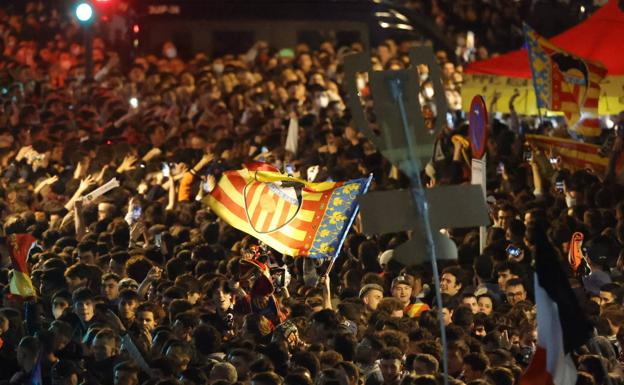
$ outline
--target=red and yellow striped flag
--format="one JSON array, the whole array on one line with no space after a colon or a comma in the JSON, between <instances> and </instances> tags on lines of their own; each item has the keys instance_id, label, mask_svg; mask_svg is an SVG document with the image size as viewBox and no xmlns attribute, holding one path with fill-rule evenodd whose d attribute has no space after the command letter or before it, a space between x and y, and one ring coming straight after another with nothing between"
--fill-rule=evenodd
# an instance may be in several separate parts
<instances>
[{"instance_id":1,"label":"red and yellow striped flag","mask_svg":"<svg viewBox=\"0 0 624 385\"><path fill-rule=\"evenodd\" d=\"M263 164L252 164L241 170L224 172L219 182L207 199L208 205L219 217L232 226L260 240L279 252L292 256L302 256L316 258L333 257L337 252L344 234L348 229L357 210L357 196L366 192L371 179L360 179L343 182L331 182L313 183L286 175L269 165Z\"/></svg>"},{"instance_id":2,"label":"red and yellow striped flag","mask_svg":"<svg viewBox=\"0 0 624 385\"><path fill-rule=\"evenodd\" d=\"M607 73L607 69L600 63L588 60L574 55L556 46L525 25L525 32L538 107L546 108L550 110L563 112L570 128L579 134L588 137L599 136L601 132L598 116L598 105L600 94L600 83Z\"/></svg>"},{"instance_id":3,"label":"red and yellow striped flag","mask_svg":"<svg viewBox=\"0 0 624 385\"><path fill-rule=\"evenodd\" d=\"M12 276L10 282L10 292L11 294L23 297L34 297L36 293L31 280L29 268L27 261L28 254L33 244L37 240L30 234L12 234L8 236L10 251L10 256L13 267Z\"/></svg>"}]
</instances>

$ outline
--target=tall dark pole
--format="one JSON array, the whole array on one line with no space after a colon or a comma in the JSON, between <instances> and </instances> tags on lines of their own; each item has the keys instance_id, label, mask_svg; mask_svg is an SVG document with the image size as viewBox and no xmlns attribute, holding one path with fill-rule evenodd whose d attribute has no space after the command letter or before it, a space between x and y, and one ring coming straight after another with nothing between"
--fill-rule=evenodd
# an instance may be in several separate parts
<instances>
[{"instance_id":1,"label":"tall dark pole","mask_svg":"<svg viewBox=\"0 0 624 385\"><path fill-rule=\"evenodd\" d=\"M93 80L93 37L92 24L88 23L83 25L85 54L85 80L89 81Z\"/></svg>"}]
</instances>

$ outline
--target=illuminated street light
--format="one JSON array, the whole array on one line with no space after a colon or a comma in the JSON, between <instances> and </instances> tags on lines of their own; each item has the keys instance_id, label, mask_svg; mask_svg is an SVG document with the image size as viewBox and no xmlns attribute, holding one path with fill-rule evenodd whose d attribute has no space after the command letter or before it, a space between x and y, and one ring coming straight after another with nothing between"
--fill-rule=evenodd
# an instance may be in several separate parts
<instances>
[{"instance_id":1,"label":"illuminated street light","mask_svg":"<svg viewBox=\"0 0 624 385\"><path fill-rule=\"evenodd\" d=\"M82 2L77 5L77 6L75 10L75 14L77 19L82 23L88 23L92 21L94 15L94 11L92 5L86 2Z\"/></svg>"}]
</instances>

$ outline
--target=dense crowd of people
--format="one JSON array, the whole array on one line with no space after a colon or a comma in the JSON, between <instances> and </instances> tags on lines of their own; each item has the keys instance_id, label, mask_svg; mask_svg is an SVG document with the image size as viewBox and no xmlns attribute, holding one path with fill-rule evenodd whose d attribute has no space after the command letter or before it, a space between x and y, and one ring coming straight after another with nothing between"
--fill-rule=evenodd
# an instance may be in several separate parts
<instances>
[{"instance_id":1,"label":"dense crowd of people","mask_svg":"<svg viewBox=\"0 0 624 385\"><path fill-rule=\"evenodd\" d=\"M0 311L0 384L303 385L307 384L432 385L442 384L442 355L430 265L403 266L393 259L393 249L409 237L405 233L365 236L355 224L329 276L328 262L280 255L218 219L203 202L224 170L240 169L245 162L263 160L300 178L343 180L374 174L373 190L400 188L409 184L353 125L346 104L342 51L327 41L316 52L301 43L290 57L260 41L246 55L209 58L201 54L186 62L177 57L173 43L164 43L162 55L139 56L126 69L103 37L94 40L95 79L85 79L84 51L77 26L68 16L41 3L28 3L23 10L0 9L0 98L0 203L4 245L0 249L2 304ZM603 176L588 170L573 171L534 148L530 159L523 158L525 147L514 116L493 121L488 146L488 199L492 221L484 250L480 253L478 229L448 229L458 249L457 261L444 261L440 271L450 384L515 385L537 347L532 265L534 232L546 230L582 307L596 329L591 342L573 353L580 385L622 384L624 331L623 285L624 273L624 190L611 173ZM423 177L429 186L469 182L465 122L457 120L439 135L436 154ZM28 270L37 294L33 298L18 297L9 282L17 272L9 257L16 235L31 234L35 241L27 251ZM584 233L587 264L584 275L573 275L565 261L574 232ZM374 68L405 68L405 53L390 40L374 51ZM458 109L455 64L439 54L451 110ZM299 122L298 152L294 154L283 148L290 120ZM115 177L121 185L93 201L88 194ZM423 103L433 100L425 69L421 69ZM613 154L623 145L616 139ZM356 43L345 52L359 51Z\"/></svg>"}]
</instances>

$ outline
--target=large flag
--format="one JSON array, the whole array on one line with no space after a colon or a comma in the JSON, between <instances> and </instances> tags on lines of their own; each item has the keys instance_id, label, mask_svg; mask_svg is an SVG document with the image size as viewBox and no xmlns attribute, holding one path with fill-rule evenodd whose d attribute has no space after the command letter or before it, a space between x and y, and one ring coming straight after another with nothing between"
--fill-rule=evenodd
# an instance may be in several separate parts
<instances>
[{"instance_id":1,"label":"large flag","mask_svg":"<svg viewBox=\"0 0 624 385\"><path fill-rule=\"evenodd\" d=\"M555 252L544 232L537 232L535 239L535 299L537 310L537 349L527 369L520 379L519 385L568 385L576 383L577 371L571 357L571 351L583 345L592 335L592 325L583 313L569 284L568 279L557 259Z\"/></svg>"},{"instance_id":2,"label":"large flag","mask_svg":"<svg viewBox=\"0 0 624 385\"><path fill-rule=\"evenodd\" d=\"M550 42L525 25L525 34L528 47L529 57L538 107L563 112L570 127L579 134L588 137L599 136L601 132L598 117L598 103L600 95L600 83L608 71L601 63L588 60L574 55L561 49Z\"/></svg>"},{"instance_id":3,"label":"large flag","mask_svg":"<svg viewBox=\"0 0 624 385\"><path fill-rule=\"evenodd\" d=\"M526 135L525 138L531 145L537 147L545 153L552 152L553 156L560 157L565 167L574 170L590 169L599 174L604 174L607 170L609 163L609 156L605 156L604 150L599 146L570 139L538 135ZM615 172L616 176L622 176L624 173L624 156L620 155L615 161Z\"/></svg>"},{"instance_id":4,"label":"large flag","mask_svg":"<svg viewBox=\"0 0 624 385\"><path fill-rule=\"evenodd\" d=\"M220 180L207 199L207 203L216 214L230 225L253 236L278 251L287 255L323 258L335 256L358 208L356 197L366 192L371 179L360 179L343 182L328 182L314 183L284 175L271 166L263 163L254 163L241 170L224 172Z\"/></svg>"},{"instance_id":5,"label":"large flag","mask_svg":"<svg viewBox=\"0 0 624 385\"><path fill-rule=\"evenodd\" d=\"M8 238L9 241L10 255L13 267L12 276L10 282L10 292L11 294L23 297L31 297L35 296L35 291L30 276L29 267L27 261L27 257L30 250L36 240L31 234L11 234Z\"/></svg>"}]
</instances>

